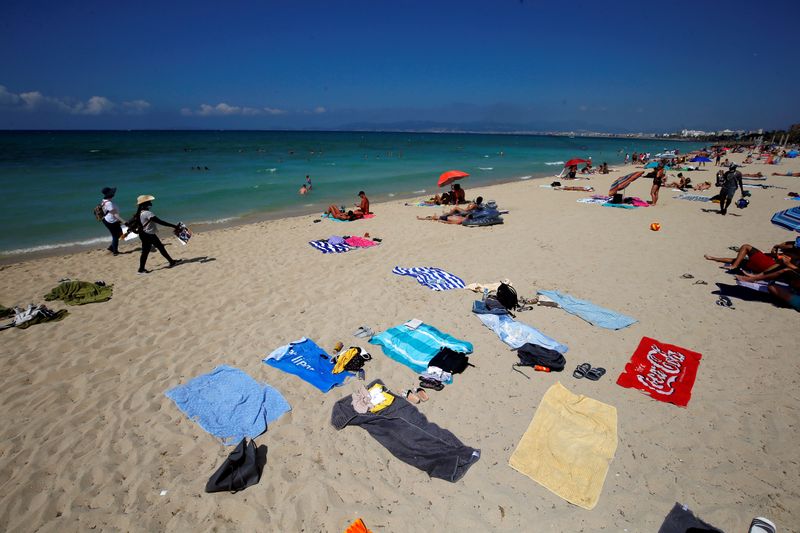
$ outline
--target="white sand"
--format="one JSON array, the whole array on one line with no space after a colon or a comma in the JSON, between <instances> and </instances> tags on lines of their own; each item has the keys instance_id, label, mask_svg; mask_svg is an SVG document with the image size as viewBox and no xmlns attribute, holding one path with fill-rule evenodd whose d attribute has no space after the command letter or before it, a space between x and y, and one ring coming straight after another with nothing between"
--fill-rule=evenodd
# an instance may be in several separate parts
<instances>
[{"instance_id":1,"label":"white sand","mask_svg":"<svg viewBox=\"0 0 800 533\"><path fill-rule=\"evenodd\" d=\"M151 255L152 275L137 276L138 253L113 257L101 250L1 266L0 303L7 306L37 301L61 278L104 280L116 286L111 302L72 308L63 322L1 332L0 529L11 531L111 530L340 531L359 515L375 531L655 531L676 500L687 505L705 520L728 531L744 531L753 515L769 516L786 532L800 525L797 368L798 312L764 303L735 301L736 310L715 306L714 283L733 280L702 254L729 254L728 246L749 242L765 249L794 236L768 222L772 212L799 204L784 200L786 190L752 190L751 206L725 217L701 211L717 205L671 199L677 194L663 188L659 207L624 210L575 203L584 193L544 189L534 180L475 190L465 182L469 197L480 194L511 211L502 227L468 228L414 220L441 209L407 207L398 202L372 206L377 218L346 224L300 217L198 234L186 248L167 238L171 254L182 259L211 257L167 271L159 254ZM262 364L260 358L279 345L306 335L328 350L336 341L368 347L375 357L367 366L367 379L381 378L398 393L417 382L414 373L350 334L362 323L382 330L415 317L475 344L474 367L420 408L427 416L482 452L482 459L456 484L433 479L396 459L358 427L335 431L329 423L332 404L350 391L350 386L324 394L298 379ZM506 465L546 389L558 379L571 391L617 406L620 442L598 505L592 512L572 506ZM256 441L270 448L262 482L237 495L203 493L205 482L230 450L186 418L163 392L223 363L235 366L281 390L294 408ZM522 296L532 296L536 289L556 289L637 318L639 323L618 332L594 327L558 309L536 308L517 317L569 346L564 373L532 373L530 381L510 369L517 357L469 311L475 295L467 291L434 292L390 271L393 266L439 266L475 283L510 278ZM643 335L703 353L690 405L684 410L614 384ZM320 255L306 241L345 232L384 238L381 247L344 254ZM573 379L571 369L585 360L609 370L600 382ZM649 199L650 180L638 180L627 193ZM770 178L768 183L800 190L799 178ZM586 181L602 193L618 173ZM745 171L771 173L776 167L752 163ZM697 183L701 174L713 182L714 167L691 175ZM787 161L778 170L800 170L800 163ZM680 278L687 271L708 285ZM649 231L653 220L663 224L660 232Z\"/></svg>"}]
</instances>

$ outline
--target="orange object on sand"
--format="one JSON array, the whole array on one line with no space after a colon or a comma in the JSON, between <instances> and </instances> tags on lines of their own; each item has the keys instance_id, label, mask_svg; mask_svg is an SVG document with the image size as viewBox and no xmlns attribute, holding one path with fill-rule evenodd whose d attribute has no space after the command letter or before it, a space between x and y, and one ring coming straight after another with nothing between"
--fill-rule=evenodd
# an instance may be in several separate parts
<instances>
[{"instance_id":1,"label":"orange object on sand","mask_svg":"<svg viewBox=\"0 0 800 533\"><path fill-rule=\"evenodd\" d=\"M535 365L534 368L535 371L546 372L551 372L551 369L548 367L540 365Z\"/></svg>"},{"instance_id":2,"label":"orange object on sand","mask_svg":"<svg viewBox=\"0 0 800 533\"><path fill-rule=\"evenodd\" d=\"M652 222L654 223L651 223L650 228L653 231L658 231L662 228L661 227L660 223L656 222Z\"/></svg>"},{"instance_id":3,"label":"orange object on sand","mask_svg":"<svg viewBox=\"0 0 800 533\"><path fill-rule=\"evenodd\" d=\"M345 531L344 533L372 533L366 526L361 518L354 521Z\"/></svg>"}]
</instances>

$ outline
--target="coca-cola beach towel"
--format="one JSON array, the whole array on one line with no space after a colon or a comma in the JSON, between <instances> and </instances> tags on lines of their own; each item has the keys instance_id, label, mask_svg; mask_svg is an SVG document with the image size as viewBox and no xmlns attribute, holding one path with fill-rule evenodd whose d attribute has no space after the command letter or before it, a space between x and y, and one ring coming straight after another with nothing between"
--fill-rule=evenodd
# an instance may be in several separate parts
<instances>
[{"instance_id":1,"label":"coca-cola beach towel","mask_svg":"<svg viewBox=\"0 0 800 533\"><path fill-rule=\"evenodd\" d=\"M691 398L691 393L702 354L673 345L664 343L648 337L643 337L638 347L617 381L618 385L628 388L635 388L640 390L657 400L685 407Z\"/></svg>"}]
</instances>

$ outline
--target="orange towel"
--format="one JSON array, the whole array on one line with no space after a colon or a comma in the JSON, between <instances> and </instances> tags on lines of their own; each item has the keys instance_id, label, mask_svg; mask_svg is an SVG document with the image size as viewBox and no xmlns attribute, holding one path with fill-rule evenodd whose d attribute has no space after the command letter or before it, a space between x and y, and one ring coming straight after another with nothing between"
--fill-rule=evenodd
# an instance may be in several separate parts
<instances>
[{"instance_id":1,"label":"orange towel","mask_svg":"<svg viewBox=\"0 0 800 533\"><path fill-rule=\"evenodd\" d=\"M362 519L360 518L354 521L345 531L344 533L372 533L365 525Z\"/></svg>"}]
</instances>

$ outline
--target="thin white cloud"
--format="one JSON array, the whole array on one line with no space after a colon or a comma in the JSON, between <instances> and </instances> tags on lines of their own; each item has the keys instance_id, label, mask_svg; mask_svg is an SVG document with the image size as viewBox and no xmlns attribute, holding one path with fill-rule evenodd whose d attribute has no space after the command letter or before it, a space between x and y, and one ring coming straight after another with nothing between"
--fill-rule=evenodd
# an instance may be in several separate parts
<instances>
[{"instance_id":1,"label":"thin white cloud","mask_svg":"<svg viewBox=\"0 0 800 533\"><path fill-rule=\"evenodd\" d=\"M185 116L230 116L234 115L251 116L261 115L265 114L270 115L278 115L286 113L284 110L269 107L259 108L232 105L222 102L216 105L202 104L195 110L185 107L180 110L181 114Z\"/></svg>"},{"instance_id":2,"label":"thin white cloud","mask_svg":"<svg viewBox=\"0 0 800 533\"><path fill-rule=\"evenodd\" d=\"M104 96L92 96L86 102L46 96L39 91L30 91L17 94L11 92L4 86L0 86L0 106L21 109L27 111L53 111L77 115L90 115L94 116L115 113L120 109L128 113L143 113L150 108L150 104L144 100L136 100L129 102L125 102L120 106Z\"/></svg>"},{"instance_id":3,"label":"thin white cloud","mask_svg":"<svg viewBox=\"0 0 800 533\"><path fill-rule=\"evenodd\" d=\"M322 106L318 106L312 111L316 114L322 114L327 112L326 108Z\"/></svg>"}]
</instances>

